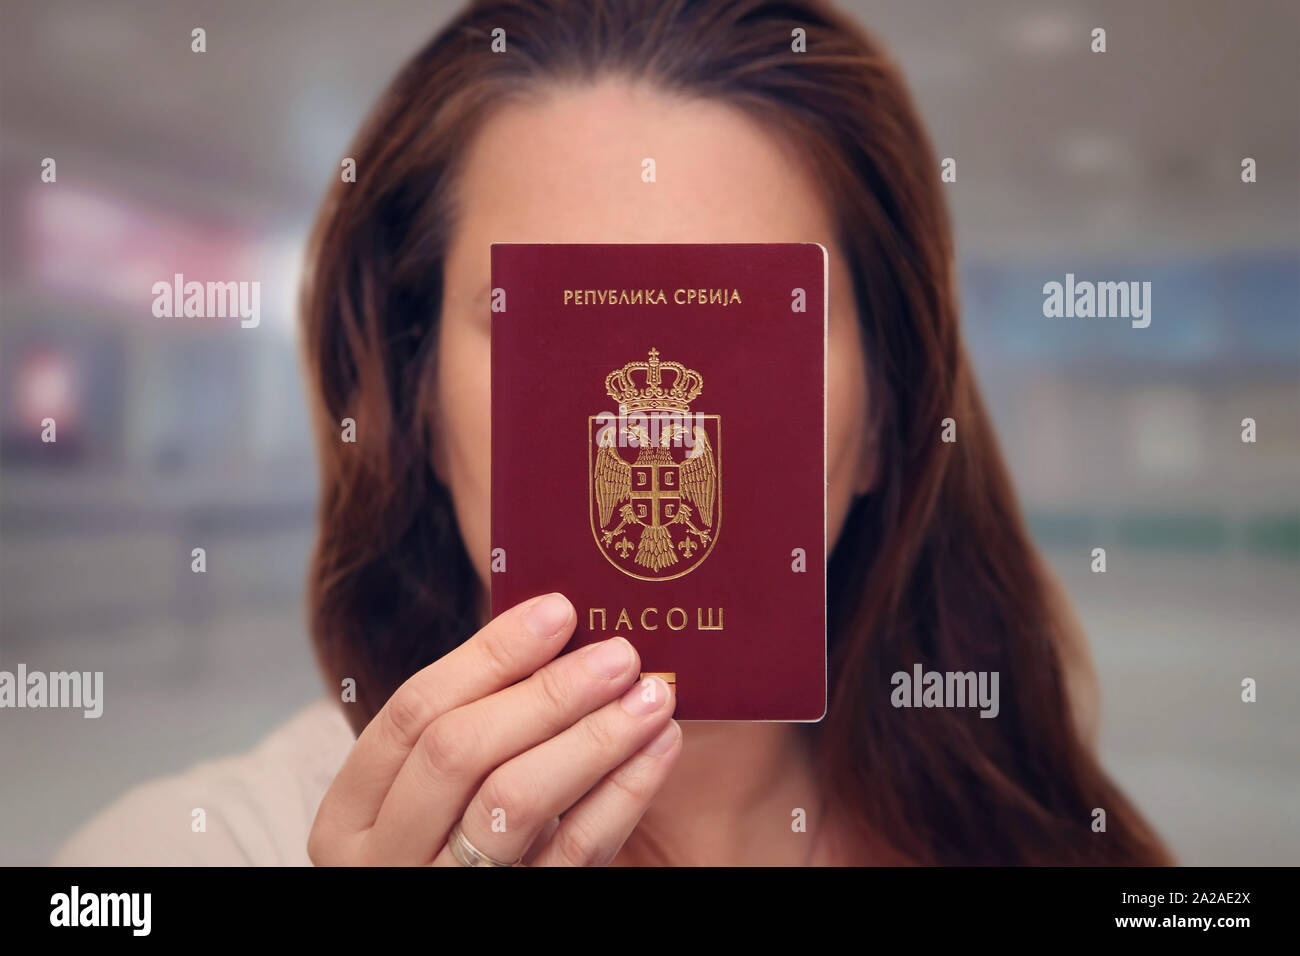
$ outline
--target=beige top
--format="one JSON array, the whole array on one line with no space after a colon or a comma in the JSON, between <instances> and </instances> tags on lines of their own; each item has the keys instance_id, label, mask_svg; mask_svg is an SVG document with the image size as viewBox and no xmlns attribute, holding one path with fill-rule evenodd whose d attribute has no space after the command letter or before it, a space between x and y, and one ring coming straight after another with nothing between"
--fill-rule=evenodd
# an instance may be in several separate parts
<instances>
[{"instance_id":1,"label":"beige top","mask_svg":"<svg viewBox=\"0 0 1300 956\"><path fill-rule=\"evenodd\" d=\"M133 788L79 829L56 854L53 865L214 865L312 865L305 847L319 804L356 740L337 703L323 699L303 709L244 754L199 763L179 774L150 781ZM205 810L206 832L193 832L194 809Z\"/></svg>"}]
</instances>

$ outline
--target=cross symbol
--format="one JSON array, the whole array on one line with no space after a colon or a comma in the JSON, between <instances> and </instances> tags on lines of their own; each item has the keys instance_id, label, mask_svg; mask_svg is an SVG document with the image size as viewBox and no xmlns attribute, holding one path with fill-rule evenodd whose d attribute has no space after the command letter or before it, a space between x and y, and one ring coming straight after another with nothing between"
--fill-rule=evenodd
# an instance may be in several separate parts
<instances>
[{"instance_id":1,"label":"cross symbol","mask_svg":"<svg viewBox=\"0 0 1300 956\"><path fill-rule=\"evenodd\" d=\"M660 524L659 503L661 499L680 501L680 493L676 490L667 490L660 487L659 469L663 467L677 468L676 464L667 465L655 462L648 465L642 465L637 467L649 467L651 471L651 484L648 490L633 490L632 497L637 498L649 498L651 502L651 526L657 528ZM676 472L668 472L665 477L671 481Z\"/></svg>"}]
</instances>

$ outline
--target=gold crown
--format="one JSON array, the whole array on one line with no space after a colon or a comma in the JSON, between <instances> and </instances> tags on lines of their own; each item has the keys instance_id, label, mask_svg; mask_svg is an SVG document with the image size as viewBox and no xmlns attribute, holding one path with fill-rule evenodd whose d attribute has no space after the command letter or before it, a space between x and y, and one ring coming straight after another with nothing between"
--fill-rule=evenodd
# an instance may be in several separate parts
<instances>
[{"instance_id":1,"label":"gold crown","mask_svg":"<svg viewBox=\"0 0 1300 956\"><path fill-rule=\"evenodd\" d=\"M674 361L660 362L658 349L650 348L648 361L632 362L606 376L606 386L609 396L630 410L658 409L685 412L702 390L703 380L699 373ZM662 378L665 371L673 374L671 384L665 388Z\"/></svg>"}]
</instances>

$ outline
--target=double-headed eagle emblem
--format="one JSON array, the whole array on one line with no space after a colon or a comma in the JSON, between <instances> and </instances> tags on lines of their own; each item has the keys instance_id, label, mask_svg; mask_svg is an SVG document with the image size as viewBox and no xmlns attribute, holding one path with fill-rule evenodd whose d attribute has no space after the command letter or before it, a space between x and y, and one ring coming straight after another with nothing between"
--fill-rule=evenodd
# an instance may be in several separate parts
<instances>
[{"instance_id":1,"label":"double-headed eagle emblem","mask_svg":"<svg viewBox=\"0 0 1300 956\"><path fill-rule=\"evenodd\" d=\"M705 559L716 540L720 524L720 416L691 412L690 405L703 389L702 375L676 361L660 361L658 349L650 348L648 361L629 363L606 376L606 391L619 405L618 415L607 413L589 418L591 443L590 472L592 523L597 545L614 566L634 577L650 580L665 580L686 574Z\"/></svg>"}]
</instances>

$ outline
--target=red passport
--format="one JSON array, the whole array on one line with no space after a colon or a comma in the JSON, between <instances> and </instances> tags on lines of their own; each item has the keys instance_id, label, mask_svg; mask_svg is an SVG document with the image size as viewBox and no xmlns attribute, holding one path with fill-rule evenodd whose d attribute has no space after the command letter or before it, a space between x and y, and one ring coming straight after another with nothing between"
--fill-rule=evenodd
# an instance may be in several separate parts
<instances>
[{"instance_id":1,"label":"red passport","mask_svg":"<svg viewBox=\"0 0 1300 956\"><path fill-rule=\"evenodd\" d=\"M533 595L560 590L575 604L579 623L567 650L621 634L638 649L644 674L657 673L676 688L676 719L817 721L826 709L825 446L826 250L817 243L741 244L492 244L492 612L494 616Z\"/></svg>"}]
</instances>

